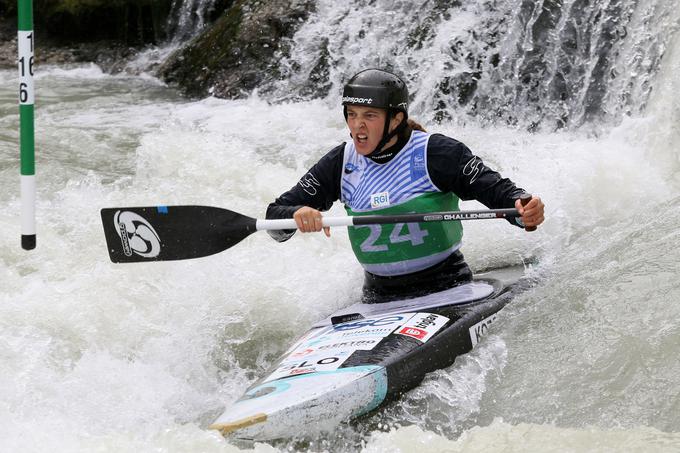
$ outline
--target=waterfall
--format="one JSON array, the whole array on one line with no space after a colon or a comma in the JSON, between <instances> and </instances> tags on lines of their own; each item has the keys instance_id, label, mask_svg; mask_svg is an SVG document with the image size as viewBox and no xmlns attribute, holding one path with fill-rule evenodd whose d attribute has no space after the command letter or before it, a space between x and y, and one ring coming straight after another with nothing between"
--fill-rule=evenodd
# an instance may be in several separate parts
<instances>
[{"instance_id":1,"label":"waterfall","mask_svg":"<svg viewBox=\"0 0 680 453\"><path fill-rule=\"evenodd\" d=\"M167 24L167 31L169 39L175 43L183 42L194 36L206 26L210 13L214 10L217 0L173 0Z\"/></svg>"},{"instance_id":2,"label":"waterfall","mask_svg":"<svg viewBox=\"0 0 680 453\"><path fill-rule=\"evenodd\" d=\"M451 2L440 0L354 0L346 2L319 0L311 17L296 33L290 51L281 52L281 71L285 77L268 87L280 99L339 96L342 84L350 75L365 67L380 67L394 70L406 79L411 89L412 110L425 120L452 120L464 122L472 117L487 124L499 121L532 129L539 126L551 129L581 127L585 125L617 125L623 118L644 112L652 93L654 78L659 71L668 46L680 26L680 8L675 0L461 0Z\"/></svg>"}]
</instances>

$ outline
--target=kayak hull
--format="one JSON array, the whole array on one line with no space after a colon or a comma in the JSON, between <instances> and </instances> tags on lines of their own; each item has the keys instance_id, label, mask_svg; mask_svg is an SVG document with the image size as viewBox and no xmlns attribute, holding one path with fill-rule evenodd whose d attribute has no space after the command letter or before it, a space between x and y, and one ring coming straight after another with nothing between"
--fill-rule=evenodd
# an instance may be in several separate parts
<instances>
[{"instance_id":1,"label":"kayak hull","mask_svg":"<svg viewBox=\"0 0 680 453\"><path fill-rule=\"evenodd\" d=\"M439 293L413 299L377 304L357 304L337 312L316 324L287 351L265 376L253 385L209 427L236 438L259 440L271 440L331 431L340 423L376 409L384 402L418 385L427 373L451 365L456 357L470 351L490 329L498 311L510 301L507 282L489 278L482 278Z\"/></svg>"},{"instance_id":2,"label":"kayak hull","mask_svg":"<svg viewBox=\"0 0 680 453\"><path fill-rule=\"evenodd\" d=\"M385 398L387 390L386 368L378 366L365 366L338 369L333 371L305 374L263 383L253 387L227 411L211 425L211 429L217 429L226 435L233 432L238 438L261 440L267 440L288 437L303 430L308 433L330 431L341 422L370 411L379 406Z\"/></svg>"}]
</instances>

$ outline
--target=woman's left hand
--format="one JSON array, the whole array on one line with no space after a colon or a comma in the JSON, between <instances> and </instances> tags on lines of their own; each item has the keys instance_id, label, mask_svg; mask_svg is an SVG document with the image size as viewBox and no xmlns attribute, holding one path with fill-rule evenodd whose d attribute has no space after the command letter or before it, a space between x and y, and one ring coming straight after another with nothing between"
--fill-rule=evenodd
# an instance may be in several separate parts
<instances>
[{"instance_id":1,"label":"woman's left hand","mask_svg":"<svg viewBox=\"0 0 680 453\"><path fill-rule=\"evenodd\" d=\"M521 219L525 227L535 227L544 222L544 205L542 201L539 197L533 196L531 199L526 205L522 206L521 200L517 199L515 202L515 207L521 215Z\"/></svg>"}]
</instances>

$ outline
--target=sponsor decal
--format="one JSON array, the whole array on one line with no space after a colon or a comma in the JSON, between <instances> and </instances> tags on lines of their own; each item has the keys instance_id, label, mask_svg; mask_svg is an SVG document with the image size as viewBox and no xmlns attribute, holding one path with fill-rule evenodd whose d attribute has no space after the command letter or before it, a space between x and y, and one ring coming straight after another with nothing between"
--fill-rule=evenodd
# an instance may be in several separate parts
<instances>
[{"instance_id":1,"label":"sponsor decal","mask_svg":"<svg viewBox=\"0 0 680 453\"><path fill-rule=\"evenodd\" d=\"M309 332L293 347L279 365L263 382L268 382L291 376L320 372L334 371L341 367L343 363L357 351L362 350L366 351L373 350L384 338L394 333L411 337L423 342L427 341L441 329L450 319L444 316L428 313L401 313L372 318L364 318L329 326Z\"/></svg>"},{"instance_id":2,"label":"sponsor decal","mask_svg":"<svg viewBox=\"0 0 680 453\"><path fill-rule=\"evenodd\" d=\"M390 205L389 192L385 190L385 192L378 193L370 195L371 208L376 208L387 207Z\"/></svg>"},{"instance_id":3,"label":"sponsor decal","mask_svg":"<svg viewBox=\"0 0 680 453\"><path fill-rule=\"evenodd\" d=\"M459 220L480 219L487 219L496 218L496 213L465 213L463 214L447 214L443 215L443 220Z\"/></svg>"},{"instance_id":4,"label":"sponsor decal","mask_svg":"<svg viewBox=\"0 0 680 453\"><path fill-rule=\"evenodd\" d=\"M423 341L423 340L427 334L427 331L420 329L412 327L403 327L402 329L397 332L397 334L399 334L409 336L417 339Z\"/></svg>"},{"instance_id":5,"label":"sponsor decal","mask_svg":"<svg viewBox=\"0 0 680 453\"><path fill-rule=\"evenodd\" d=\"M347 163L344 169L344 173L346 174L350 174L359 168L355 165L351 163Z\"/></svg>"},{"instance_id":6,"label":"sponsor decal","mask_svg":"<svg viewBox=\"0 0 680 453\"><path fill-rule=\"evenodd\" d=\"M336 316L331 317L331 323L334 325L356 320L361 319L365 318L359 313L350 313L352 314L348 314Z\"/></svg>"},{"instance_id":7,"label":"sponsor decal","mask_svg":"<svg viewBox=\"0 0 680 453\"><path fill-rule=\"evenodd\" d=\"M390 334L395 330L395 326L390 327L382 328L370 328L362 329L354 331L343 332L341 335L342 338L354 338L358 337L371 336L384 337Z\"/></svg>"},{"instance_id":8,"label":"sponsor decal","mask_svg":"<svg viewBox=\"0 0 680 453\"><path fill-rule=\"evenodd\" d=\"M308 348L298 351L295 352L290 355L291 358L296 357L300 357L304 356L309 355L315 352L315 350L311 348Z\"/></svg>"},{"instance_id":9,"label":"sponsor decal","mask_svg":"<svg viewBox=\"0 0 680 453\"><path fill-rule=\"evenodd\" d=\"M482 161L477 156L473 157L467 162L462 171L463 175L470 176L469 184L474 183L481 171Z\"/></svg>"},{"instance_id":10,"label":"sponsor decal","mask_svg":"<svg viewBox=\"0 0 680 453\"><path fill-rule=\"evenodd\" d=\"M129 244L129 240L127 231L126 227L124 223L118 223L119 230L118 228L118 233L121 239L123 252L125 256L132 257L132 251Z\"/></svg>"},{"instance_id":11,"label":"sponsor decal","mask_svg":"<svg viewBox=\"0 0 680 453\"><path fill-rule=\"evenodd\" d=\"M427 341L443 327L444 327L449 320L447 317L429 313L417 313L400 328L396 333L414 338L424 343Z\"/></svg>"},{"instance_id":12,"label":"sponsor decal","mask_svg":"<svg viewBox=\"0 0 680 453\"><path fill-rule=\"evenodd\" d=\"M350 348L354 350L368 350L372 349L380 341L377 339L360 339L362 340L351 341L346 341L330 344L322 345L317 348L320 350L337 349L341 349Z\"/></svg>"},{"instance_id":13,"label":"sponsor decal","mask_svg":"<svg viewBox=\"0 0 680 453\"><path fill-rule=\"evenodd\" d=\"M427 222L428 221L441 221L445 218L441 215L427 215L423 217L423 220Z\"/></svg>"},{"instance_id":14,"label":"sponsor decal","mask_svg":"<svg viewBox=\"0 0 680 453\"><path fill-rule=\"evenodd\" d=\"M342 98L342 103L359 104L372 104L373 100L372 98L368 98L354 97L346 96Z\"/></svg>"},{"instance_id":15,"label":"sponsor decal","mask_svg":"<svg viewBox=\"0 0 680 453\"><path fill-rule=\"evenodd\" d=\"M294 369L289 372L289 376L299 375L303 374L307 374L315 371L314 368L297 368L299 369Z\"/></svg>"},{"instance_id":16,"label":"sponsor decal","mask_svg":"<svg viewBox=\"0 0 680 453\"><path fill-rule=\"evenodd\" d=\"M471 341L473 348L489 331L490 325L498 318L495 314L490 317L486 318L472 326L469 330Z\"/></svg>"},{"instance_id":17,"label":"sponsor decal","mask_svg":"<svg viewBox=\"0 0 680 453\"><path fill-rule=\"evenodd\" d=\"M302 177L298 183L303 189L305 192L311 196L315 196L318 192L317 188L321 186L321 185L317 178L311 173L307 173L306 175Z\"/></svg>"},{"instance_id":18,"label":"sponsor decal","mask_svg":"<svg viewBox=\"0 0 680 453\"><path fill-rule=\"evenodd\" d=\"M351 352L339 352L332 355L310 357L303 359L299 359L291 360L290 356L280 364L273 373L268 376L264 382L270 381L286 377L325 371L333 371L340 367L345 360L351 355Z\"/></svg>"},{"instance_id":19,"label":"sponsor decal","mask_svg":"<svg viewBox=\"0 0 680 453\"><path fill-rule=\"evenodd\" d=\"M397 324L405 320L405 317L401 315L393 315L385 317L370 319L366 319L353 322L345 323L333 326L333 330L338 331L346 331L368 327L380 327L393 325L395 329Z\"/></svg>"},{"instance_id":20,"label":"sponsor decal","mask_svg":"<svg viewBox=\"0 0 680 453\"><path fill-rule=\"evenodd\" d=\"M158 234L150 223L138 214L128 211L117 211L114 216L114 224L121 240L123 252L128 257L134 253L145 258L153 258L159 255L161 250L161 242Z\"/></svg>"},{"instance_id":21,"label":"sponsor decal","mask_svg":"<svg viewBox=\"0 0 680 453\"><path fill-rule=\"evenodd\" d=\"M411 158L411 167L410 172L412 181L416 181L426 176L427 173L426 168L424 153L425 148L421 148L414 151Z\"/></svg>"}]
</instances>

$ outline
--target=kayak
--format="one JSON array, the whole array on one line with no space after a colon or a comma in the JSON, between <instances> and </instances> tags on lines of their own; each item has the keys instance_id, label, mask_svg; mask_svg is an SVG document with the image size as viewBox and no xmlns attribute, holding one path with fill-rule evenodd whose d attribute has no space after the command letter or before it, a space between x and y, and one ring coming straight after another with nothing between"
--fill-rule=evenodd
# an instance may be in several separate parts
<instances>
[{"instance_id":1,"label":"kayak","mask_svg":"<svg viewBox=\"0 0 680 453\"><path fill-rule=\"evenodd\" d=\"M495 321L497 314L512 298L512 288L525 272L521 265L496 270L477 275L472 281L435 293L413 298L373 304L356 304L336 312L315 324L287 350L269 371L218 417L210 427L232 437L259 441L300 436L332 431L338 424L371 412L386 402L417 386L429 372L450 366L457 356L467 353L485 336Z\"/></svg>"}]
</instances>

